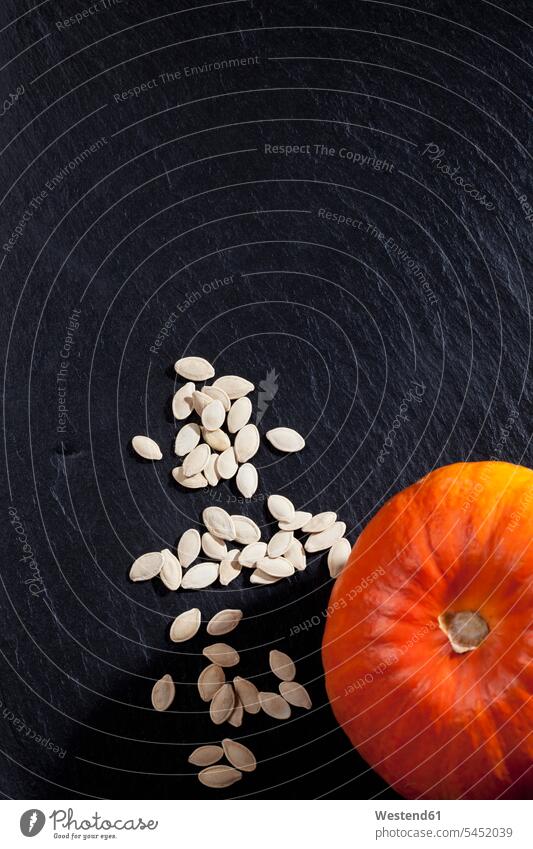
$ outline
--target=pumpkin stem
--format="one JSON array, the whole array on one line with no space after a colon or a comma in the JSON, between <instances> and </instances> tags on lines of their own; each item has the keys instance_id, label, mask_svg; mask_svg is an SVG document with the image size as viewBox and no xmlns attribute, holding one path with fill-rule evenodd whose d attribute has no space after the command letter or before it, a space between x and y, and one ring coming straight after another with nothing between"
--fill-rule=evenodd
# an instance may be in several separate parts
<instances>
[{"instance_id":1,"label":"pumpkin stem","mask_svg":"<svg viewBox=\"0 0 533 849\"><path fill-rule=\"evenodd\" d=\"M478 646L489 633L489 628L487 622L479 613L471 611L462 611L460 612L449 612L442 614L438 617L438 622L441 629L447 636L454 651L458 653L464 653L472 650Z\"/></svg>"}]
</instances>

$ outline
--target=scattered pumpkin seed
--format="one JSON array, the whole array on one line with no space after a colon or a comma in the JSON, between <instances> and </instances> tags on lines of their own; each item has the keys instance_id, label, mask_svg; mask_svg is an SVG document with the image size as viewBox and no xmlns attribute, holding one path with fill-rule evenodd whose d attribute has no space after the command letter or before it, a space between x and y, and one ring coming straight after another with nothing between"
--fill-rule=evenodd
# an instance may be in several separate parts
<instances>
[{"instance_id":1,"label":"scattered pumpkin seed","mask_svg":"<svg viewBox=\"0 0 533 849\"><path fill-rule=\"evenodd\" d=\"M205 702L211 701L212 699L225 682L225 677L224 670L219 666L215 664L211 664L201 671L197 684L201 699Z\"/></svg>"},{"instance_id":2,"label":"scattered pumpkin seed","mask_svg":"<svg viewBox=\"0 0 533 849\"><path fill-rule=\"evenodd\" d=\"M216 561L220 561L226 558L228 553L226 545L224 541L218 537L213 536L210 532L207 532L202 535L202 548L206 556Z\"/></svg>"},{"instance_id":3,"label":"scattered pumpkin seed","mask_svg":"<svg viewBox=\"0 0 533 849\"><path fill-rule=\"evenodd\" d=\"M279 526L280 530L292 531L301 530L306 523L311 520L312 516L311 512L301 511L296 511L293 520L288 522L280 521Z\"/></svg>"},{"instance_id":4,"label":"scattered pumpkin seed","mask_svg":"<svg viewBox=\"0 0 533 849\"><path fill-rule=\"evenodd\" d=\"M242 744L225 737L222 741L223 752L230 764L237 769L246 772L251 772L255 770L257 765L256 759L251 750Z\"/></svg>"},{"instance_id":5,"label":"scattered pumpkin seed","mask_svg":"<svg viewBox=\"0 0 533 849\"><path fill-rule=\"evenodd\" d=\"M203 655L209 659L213 663L222 667L232 667L238 664L240 660L238 652L227 644L223 643L216 643L203 648Z\"/></svg>"},{"instance_id":6,"label":"scattered pumpkin seed","mask_svg":"<svg viewBox=\"0 0 533 849\"><path fill-rule=\"evenodd\" d=\"M189 568L185 573L182 579L182 588L187 590L192 589L196 590L205 588L213 583L217 580L219 572L219 562L201 562Z\"/></svg>"},{"instance_id":7,"label":"scattered pumpkin seed","mask_svg":"<svg viewBox=\"0 0 533 849\"><path fill-rule=\"evenodd\" d=\"M133 437L132 442L132 447L137 454L144 459L149 460L161 460L163 455L157 443L152 439L143 435L138 435Z\"/></svg>"},{"instance_id":8,"label":"scattered pumpkin seed","mask_svg":"<svg viewBox=\"0 0 533 849\"><path fill-rule=\"evenodd\" d=\"M231 402L227 394L224 390L219 387L213 386L203 386L201 391L210 397L214 400L220 401L223 405L225 412L229 412L231 406Z\"/></svg>"},{"instance_id":9,"label":"scattered pumpkin seed","mask_svg":"<svg viewBox=\"0 0 533 849\"><path fill-rule=\"evenodd\" d=\"M293 429L285 427L280 427L267 431L266 436L270 443L278 450L287 453L291 453L301 451L305 446L305 440L298 432Z\"/></svg>"},{"instance_id":10,"label":"scattered pumpkin seed","mask_svg":"<svg viewBox=\"0 0 533 849\"><path fill-rule=\"evenodd\" d=\"M230 433L236 433L248 423L252 413L252 403L248 397L241 397L234 401L228 413L227 422L228 429Z\"/></svg>"},{"instance_id":11,"label":"scattered pumpkin seed","mask_svg":"<svg viewBox=\"0 0 533 849\"><path fill-rule=\"evenodd\" d=\"M196 413L201 417L205 408L214 401L207 395L201 391L195 390L192 396L193 407Z\"/></svg>"},{"instance_id":12,"label":"scattered pumpkin seed","mask_svg":"<svg viewBox=\"0 0 533 849\"><path fill-rule=\"evenodd\" d=\"M260 445L260 437L259 432L255 424L247 424L237 432L234 444L235 455L238 463L247 463L257 452Z\"/></svg>"},{"instance_id":13,"label":"scattered pumpkin seed","mask_svg":"<svg viewBox=\"0 0 533 849\"><path fill-rule=\"evenodd\" d=\"M195 390L195 384L192 382L188 382L175 393L172 403L172 411L176 420L184 420L192 413L193 405L192 395Z\"/></svg>"},{"instance_id":14,"label":"scattered pumpkin seed","mask_svg":"<svg viewBox=\"0 0 533 849\"><path fill-rule=\"evenodd\" d=\"M214 431L220 429L225 420L226 414L222 401L210 399L210 403L204 407L201 414L202 426L208 431Z\"/></svg>"},{"instance_id":15,"label":"scattered pumpkin seed","mask_svg":"<svg viewBox=\"0 0 533 849\"><path fill-rule=\"evenodd\" d=\"M238 676L233 679L233 683L235 690L239 697L244 709L244 711L250 714L257 714L261 708L259 700L259 692L256 686L250 681L239 676Z\"/></svg>"},{"instance_id":16,"label":"scattered pumpkin seed","mask_svg":"<svg viewBox=\"0 0 533 849\"><path fill-rule=\"evenodd\" d=\"M279 685L279 691L283 698L291 705L308 709L312 707L311 699L307 690L300 684L294 681L281 681Z\"/></svg>"},{"instance_id":17,"label":"scattered pumpkin seed","mask_svg":"<svg viewBox=\"0 0 533 849\"><path fill-rule=\"evenodd\" d=\"M177 548L178 558L183 568L187 568L189 566L195 561L199 554L201 549L201 540L199 532L195 528L190 528L181 536Z\"/></svg>"},{"instance_id":18,"label":"scattered pumpkin seed","mask_svg":"<svg viewBox=\"0 0 533 849\"><path fill-rule=\"evenodd\" d=\"M312 553L328 549L339 539L343 536L346 530L346 523L338 521L331 525L323 531L309 536L303 546L308 553Z\"/></svg>"},{"instance_id":19,"label":"scattered pumpkin seed","mask_svg":"<svg viewBox=\"0 0 533 849\"><path fill-rule=\"evenodd\" d=\"M267 715L280 720L288 719L291 714L291 710L290 706L283 697L276 693L270 692L259 692L259 698L261 707Z\"/></svg>"},{"instance_id":20,"label":"scattered pumpkin seed","mask_svg":"<svg viewBox=\"0 0 533 849\"><path fill-rule=\"evenodd\" d=\"M235 629L243 618L243 612L238 609L225 609L220 611L212 617L207 626L207 633L212 636L220 636L229 633Z\"/></svg>"},{"instance_id":21,"label":"scattered pumpkin seed","mask_svg":"<svg viewBox=\"0 0 533 849\"><path fill-rule=\"evenodd\" d=\"M261 531L255 522L248 517L240 515L232 515L235 531L235 540L240 543L246 545L258 542L261 537Z\"/></svg>"},{"instance_id":22,"label":"scattered pumpkin seed","mask_svg":"<svg viewBox=\"0 0 533 849\"><path fill-rule=\"evenodd\" d=\"M165 549L160 552L163 558L163 565L159 576L165 586L171 591L175 591L180 588L182 577L182 567L177 557L168 549Z\"/></svg>"},{"instance_id":23,"label":"scattered pumpkin seed","mask_svg":"<svg viewBox=\"0 0 533 849\"><path fill-rule=\"evenodd\" d=\"M138 557L133 563L130 569L129 576L132 581L136 582L150 580L160 574L164 562L163 555L159 552L149 552Z\"/></svg>"},{"instance_id":24,"label":"scattered pumpkin seed","mask_svg":"<svg viewBox=\"0 0 533 849\"><path fill-rule=\"evenodd\" d=\"M191 608L178 615L171 624L170 631L170 638L172 642L177 643L186 641L194 637L200 628L201 622L201 611L197 608Z\"/></svg>"},{"instance_id":25,"label":"scattered pumpkin seed","mask_svg":"<svg viewBox=\"0 0 533 849\"><path fill-rule=\"evenodd\" d=\"M239 549L234 549L228 553L228 557L221 561L220 566L219 578L221 585L228 586L241 573L242 566L237 559L239 553Z\"/></svg>"},{"instance_id":26,"label":"scattered pumpkin seed","mask_svg":"<svg viewBox=\"0 0 533 849\"><path fill-rule=\"evenodd\" d=\"M221 539L232 541L235 537L235 526L232 517L222 508L215 506L211 506L203 509L202 517L204 524L211 534Z\"/></svg>"},{"instance_id":27,"label":"scattered pumpkin seed","mask_svg":"<svg viewBox=\"0 0 533 849\"><path fill-rule=\"evenodd\" d=\"M336 541L331 548L328 554L327 562L330 575L333 579L337 578L344 568L350 556L351 550L350 542L347 539L343 538Z\"/></svg>"},{"instance_id":28,"label":"scattered pumpkin seed","mask_svg":"<svg viewBox=\"0 0 533 849\"><path fill-rule=\"evenodd\" d=\"M254 465L250 463L245 463L239 467L236 477L236 484L239 491L243 496L245 498L251 498L257 490L258 484L258 474Z\"/></svg>"},{"instance_id":29,"label":"scattered pumpkin seed","mask_svg":"<svg viewBox=\"0 0 533 849\"><path fill-rule=\"evenodd\" d=\"M175 686L170 674L166 674L153 685L151 697L152 704L155 710L160 711L164 711L168 709L172 703L175 697Z\"/></svg>"},{"instance_id":30,"label":"scattered pumpkin seed","mask_svg":"<svg viewBox=\"0 0 533 849\"><path fill-rule=\"evenodd\" d=\"M256 542L245 546L238 556L238 559L241 564L246 567L253 567L257 562L265 557L267 552L267 543L263 542Z\"/></svg>"},{"instance_id":31,"label":"scattered pumpkin seed","mask_svg":"<svg viewBox=\"0 0 533 849\"><path fill-rule=\"evenodd\" d=\"M194 423L187 423L181 427L176 436L174 449L176 456L184 456L191 452L199 444L201 432L199 424Z\"/></svg>"},{"instance_id":32,"label":"scattered pumpkin seed","mask_svg":"<svg viewBox=\"0 0 533 849\"><path fill-rule=\"evenodd\" d=\"M201 783L210 788L217 789L227 788L242 778L242 773L231 766L223 765L215 765L207 767L199 772L198 778Z\"/></svg>"},{"instance_id":33,"label":"scattered pumpkin seed","mask_svg":"<svg viewBox=\"0 0 533 849\"><path fill-rule=\"evenodd\" d=\"M265 585L272 584L280 580L281 580L281 576L273 576L267 573L259 568L255 568L250 577L250 583L254 584Z\"/></svg>"},{"instance_id":34,"label":"scattered pumpkin seed","mask_svg":"<svg viewBox=\"0 0 533 849\"><path fill-rule=\"evenodd\" d=\"M207 486L207 481L203 474L199 473L188 477L184 474L183 466L173 468L172 475L175 481L184 487L194 489L202 488Z\"/></svg>"},{"instance_id":35,"label":"scattered pumpkin seed","mask_svg":"<svg viewBox=\"0 0 533 849\"><path fill-rule=\"evenodd\" d=\"M299 539L293 539L287 551L284 556L294 567L298 571L303 571L307 566L305 550Z\"/></svg>"},{"instance_id":36,"label":"scattered pumpkin seed","mask_svg":"<svg viewBox=\"0 0 533 849\"><path fill-rule=\"evenodd\" d=\"M211 700L209 712L211 720L217 725L221 724L229 719L235 707L235 694L231 684L225 683L217 691Z\"/></svg>"},{"instance_id":37,"label":"scattered pumpkin seed","mask_svg":"<svg viewBox=\"0 0 533 849\"><path fill-rule=\"evenodd\" d=\"M220 429L208 430L204 427L202 430L202 436L205 442L216 452L222 452L232 446L228 435Z\"/></svg>"},{"instance_id":38,"label":"scattered pumpkin seed","mask_svg":"<svg viewBox=\"0 0 533 849\"><path fill-rule=\"evenodd\" d=\"M217 472L217 462L220 455L216 452L212 452L210 456L209 460L203 472L206 479L210 486L215 486L219 483L220 478Z\"/></svg>"},{"instance_id":39,"label":"scattered pumpkin seed","mask_svg":"<svg viewBox=\"0 0 533 849\"><path fill-rule=\"evenodd\" d=\"M214 381L213 386L223 389L227 394L230 400L236 400L248 394L254 390L254 384L247 380L241 377L232 375L225 375Z\"/></svg>"},{"instance_id":40,"label":"scattered pumpkin seed","mask_svg":"<svg viewBox=\"0 0 533 849\"><path fill-rule=\"evenodd\" d=\"M217 474L223 479L228 480L235 476L238 470L238 464L235 455L235 451L233 445L222 452L219 456L216 467Z\"/></svg>"},{"instance_id":41,"label":"scattered pumpkin seed","mask_svg":"<svg viewBox=\"0 0 533 849\"><path fill-rule=\"evenodd\" d=\"M208 462L211 452L210 448L207 444L203 443L192 450L185 458L182 466L183 472L186 477L192 477L202 472Z\"/></svg>"},{"instance_id":42,"label":"scattered pumpkin seed","mask_svg":"<svg viewBox=\"0 0 533 849\"><path fill-rule=\"evenodd\" d=\"M243 707L237 695L235 695L235 706L230 716L227 721L231 725L236 728L241 727L243 720L243 713L244 715Z\"/></svg>"},{"instance_id":43,"label":"scattered pumpkin seed","mask_svg":"<svg viewBox=\"0 0 533 849\"><path fill-rule=\"evenodd\" d=\"M318 533L324 531L336 521L338 515L334 512L329 511L327 512L323 512L315 515L306 523L302 527L302 531L305 533Z\"/></svg>"},{"instance_id":44,"label":"scattered pumpkin seed","mask_svg":"<svg viewBox=\"0 0 533 849\"><path fill-rule=\"evenodd\" d=\"M190 356L177 360L174 366L176 373L180 376L188 380L195 381L202 381L207 380L214 376L215 372L213 366L205 359L200 357Z\"/></svg>"},{"instance_id":45,"label":"scattered pumpkin seed","mask_svg":"<svg viewBox=\"0 0 533 849\"><path fill-rule=\"evenodd\" d=\"M282 557L275 558L271 558L267 556L258 561L257 568L268 575L279 578L288 577L295 573L294 566L289 561Z\"/></svg>"},{"instance_id":46,"label":"scattered pumpkin seed","mask_svg":"<svg viewBox=\"0 0 533 849\"><path fill-rule=\"evenodd\" d=\"M296 668L292 659L286 654L277 650L272 650L269 654L269 662L272 672L279 678L284 681L291 681L295 678L296 672Z\"/></svg>"},{"instance_id":47,"label":"scattered pumpkin seed","mask_svg":"<svg viewBox=\"0 0 533 849\"><path fill-rule=\"evenodd\" d=\"M221 759L224 754L224 751L222 747L217 745L205 745L197 748L192 752L187 761L194 766L206 767L216 763Z\"/></svg>"},{"instance_id":48,"label":"scattered pumpkin seed","mask_svg":"<svg viewBox=\"0 0 533 849\"><path fill-rule=\"evenodd\" d=\"M295 515L295 510L291 501L285 496L275 494L268 497L267 504L270 514L278 521L289 522L293 520Z\"/></svg>"},{"instance_id":49,"label":"scattered pumpkin seed","mask_svg":"<svg viewBox=\"0 0 533 849\"><path fill-rule=\"evenodd\" d=\"M278 531L273 535L268 544L268 556L271 558L276 558L282 556L286 553L290 546L294 537L292 531Z\"/></svg>"}]
</instances>

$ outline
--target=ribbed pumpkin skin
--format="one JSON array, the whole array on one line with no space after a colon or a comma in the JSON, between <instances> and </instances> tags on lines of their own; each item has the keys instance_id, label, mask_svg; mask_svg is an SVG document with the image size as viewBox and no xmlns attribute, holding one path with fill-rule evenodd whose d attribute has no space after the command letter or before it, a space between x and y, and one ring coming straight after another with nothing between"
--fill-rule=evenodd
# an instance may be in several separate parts
<instances>
[{"instance_id":1,"label":"ribbed pumpkin skin","mask_svg":"<svg viewBox=\"0 0 533 849\"><path fill-rule=\"evenodd\" d=\"M327 691L335 716L364 759L405 798L458 799L533 798L533 470L501 462L453 464L435 471L389 500L366 526L332 592L322 649ZM458 655L436 621L440 613L476 610L486 621L491 631L476 649Z\"/></svg>"}]
</instances>

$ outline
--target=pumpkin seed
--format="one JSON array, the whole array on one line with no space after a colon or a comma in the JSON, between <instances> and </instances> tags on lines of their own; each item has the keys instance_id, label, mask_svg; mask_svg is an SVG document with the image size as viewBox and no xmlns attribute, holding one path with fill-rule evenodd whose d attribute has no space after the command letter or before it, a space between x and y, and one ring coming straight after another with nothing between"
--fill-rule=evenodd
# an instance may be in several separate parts
<instances>
[{"instance_id":1,"label":"pumpkin seed","mask_svg":"<svg viewBox=\"0 0 533 849\"><path fill-rule=\"evenodd\" d=\"M176 456L184 456L191 452L199 443L201 433L199 424L194 423L187 423L179 430L176 436L174 449Z\"/></svg>"},{"instance_id":2,"label":"pumpkin seed","mask_svg":"<svg viewBox=\"0 0 533 849\"><path fill-rule=\"evenodd\" d=\"M301 530L306 523L312 518L312 514L310 512L302 511L296 511L293 520L288 522L282 521L279 522L279 526L280 530L292 531Z\"/></svg>"},{"instance_id":3,"label":"pumpkin seed","mask_svg":"<svg viewBox=\"0 0 533 849\"><path fill-rule=\"evenodd\" d=\"M271 692L259 692L259 696L260 706L267 715L280 720L288 719L291 714L291 710L290 706L279 694Z\"/></svg>"},{"instance_id":4,"label":"pumpkin seed","mask_svg":"<svg viewBox=\"0 0 533 849\"><path fill-rule=\"evenodd\" d=\"M294 539L284 556L294 567L298 571L303 571L306 567L307 564L305 551L300 540Z\"/></svg>"},{"instance_id":5,"label":"pumpkin seed","mask_svg":"<svg viewBox=\"0 0 533 849\"><path fill-rule=\"evenodd\" d=\"M224 408L225 412L229 412L231 406L231 402L227 394L224 390L219 387L213 386L203 386L201 391L213 399L221 402Z\"/></svg>"},{"instance_id":6,"label":"pumpkin seed","mask_svg":"<svg viewBox=\"0 0 533 849\"><path fill-rule=\"evenodd\" d=\"M222 508L215 506L211 506L203 509L202 517L204 524L210 533L215 536L222 539L232 541L235 537L235 527L232 517Z\"/></svg>"},{"instance_id":7,"label":"pumpkin seed","mask_svg":"<svg viewBox=\"0 0 533 849\"><path fill-rule=\"evenodd\" d=\"M268 497L267 504L270 514L278 521L289 522L293 520L295 515L295 510L291 501L284 496L275 494Z\"/></svg>"},{"instance_id":8,"label":"pumpkin seed","mask_svg":"<svg viewBox=\"0 0 533 849\"><path fill-rule=\"evenodd\" d=\"M248 517L240 515L232 515L232 519L235 527L235 540L240 543L246 545L258 542L261 536L261 531L254 521Z\"/></svg>"},{"instance_id":9,"label":"pumpkin seed","mask_svg":"<svg viewBox=\"0 0 533 849\"><path fill-rule=\"evenodd\" d=\"M162 453L157 443L152 439L143 435L138 435L132 438L132 446L135 452L141 457L147 460L162 460Z\"/></svg>"},{"instance_id":10,"label":"pumpkin seed","mask_svg":"<svg viewBox=\"0 0 533 849\"><path fill-rule=\"evenodd\" d=\"M237 695L235 697L236 701L234 709L232 713L228 719L229 724L236 728L240 727L242 725L244 710L243 712L243 707Z\"/></svg>"},{"instance_id":11,"label":"pumpkin seed","mask_svg":"<svg viewBox=\"0 0 533 849\"><path fill-rule=\"evenodd\" d=\"M227 422L228 429L230 433L236 433L248 423L252 413L252 403L248 397L241 397L234 401L228 413Z\"/></svg>"},{"instance_id":12,"label":"pumpkin seed","mask_svg":"<svg viewBox=\"0 0 533 849\"><path fill-rule=\"evenodd\" d=\"M206 444L202 443L192 450L185 458L182 466L184 475L187 477L191 477L200 473L201 473L207 464L211 451L210 447Z\"/></svg>"},{"instance_id":13,"label":"pumpkin seed","mask_svg":"<svg viewBox=\"0 0 533 849\"><path fill-rule=\"evenodd\" d=\"M239 676L238 676L233 679L233 683L235 690L239 697L244 709L244 711L250 714L257 714L261 708L259 701L259 692L256 686L250 681Z\"/></svg>"},{"instance_id":14,"label":"pumpkin seed","mask_svg":"<svg viewBox=\"0 0 533 849\"><path fill-rule=\"evenodd\" d=\"M172 411L175 419L182 420L186 418L192 413L193 407L192 395L195 390L195 384L192 382L188 382L175 393L172 403Z\"/></svg>"},{"instance_id":15,"label":"pumpkin seed","mask_svg":"<svg viewBox=\"0 0 533 849\"><path fill-rule=\"evenodd\" d=\"M203 472L206 479L210 486L217 486L220 479L216 469L218 459L220 455L218 453L212 452L208 462Z\"/></svg>"},{"instance_id":16,"label":"pumpkin seed","mask_svg":"<svg viewBox=\"0 0 533 849\"><path fill-rule=\"evenodd\" d=\"M211 701L215 695L225 682L225 675L223 669L219 666L215 664L211 664L201 671L197 684L201 699L205 702Z\"/></svg>"},{"instance_id":17,"label":"pumpkin seed","mask_svg":"<svg viewBox=\"0 0 533 849\"><path fill-rule=\"evenodd\" d=\"M203 410L201 414L202 424L205 429L209 431L219 430L224 422L226 417L226 413L223 405L221 401L211 399L211 401Z\"/></svg>"},{"instance_id":18,"label":"pumpkin seed","mask_svg":"<svg viewBox=\"0 0 533 849\"><path fill-rule=\"evenodd\" d=\"M294 681L282 681L279 685L279 691L283 698L291 705L308 709L312 707L311 699L307 690L300 684Z\"/></svg>"},{"instance_id":19,"label":"pumpkin seed","mask_svg":"<svg viewBox=\"0 0 533 849\"><path fill-rule=\"evenodd\" d=\"M182 567L177 557L168 549L165 549L160 552L163 558L163 565L159 576L165 586L170 590L175 591L180 587L182 578Z\"/></svg>"},{"instance_id":20,"label":"pumpkin seed","mask_svg":"<svg viewBox=\"0 0 533 849\"><path fill-rule=\"evenodd\" d=\"M257 490L258 484L258 474L256 468L250 463L246 463L239 467L236 477L236 484L239 491L246 499L251 498Z\"/></svg>"},{"instance_id":21,"label":"pumpkin seed","mask_svg":"<svg viewBox=\"0 0 533 849\"><path fill-rule=\"evenodd\" d=\"M201 540L199 532L193 528L189 528L180 538L177 549L178 558L183 568L186 568L192 564L199 555L201 548Z\"/></svg>"},{"instance_id":22,"label":"pumpkin seed","mask_svg":"<svg viewBox=\"0 0 533 849\"><path fill-rule=\"evenodd\" d=\"M207 380L214 376L215 372L213 366L205 359L200 357L190 356L177 360L174 366L176 373L180 376L188 380L201 381Z\"/></svg>"},{"instance_id":23,"label":"pumpkin seed","mask_svg":"<svg viewBox=\"0 0 533 849\"><path fill-rule=\"evenodd\" d=\"M291 681L295 678L296 672L296 668L292 659L286 654L277 650L272 650L269 654L269 662L272 672L279 678L284 681Z\"/></svg>"},{"instance_id":24,"label":"pumpkin seed","mask_svg":"<svg viewBox=\"0 0 533 849\"><path fill-rule=\"evenodd\" d=\"M219 477L228 480L235 476L238 469L238 465L236 460L234 448L233 447L229 447L220 454L216 466L216 470Z\"/></svg>"},{"instance_id":25,"label":"pumpkin seed","mask_svg":"<svg viewBox=\"0 0 533 849\"><path fill-rule=\"evenodd\" d=\"M259 568L255 568L250 577L250 583L254 584L265 585L272 584L282 579L280 576L273 576L267 573Z\"/></svg>"},{"instance_id":26,"label":"pumpkin seed","mask_svg":"<svg viewBox=\"0 0 533 849\"><path fill-rule=\"evenodd\" d=\"M152 690L151 699L154 709L158 711L164 711L168 709L172 703L175 697L175 686L170 674L166 674L155 683Z\"/></svg>"},{"instance_id":27,"label":"pumpkin seed","mask_svg":"<svg viewBox=\"0 0 533 849\"><path fill-rule=\"evenodd\" d=\"M346 530L346 526L344 522L339 522L332 523L326 530L309 536L304 545L305 550L309 553L325 550L329 548L339 539L343 536Z\"/></svg>"},{"instance_id":28,"label":"pumpkin seed","mask_svg":"<svg viewBox=\"0 0 533 849\"><path fill-rule=\"evenodd\" d=\"M246 772L251 772L255 770L257 765L255 757L249 748L239 743L228 738L224 738L222 742L223 751L230 764L237 769Z\"/></svg>"},{"instance_id":29,"label":"pumpkin seed","mask_svg":"<svg viewBox=\"0 0 533 849\"><path fill-rule=\"evenodd\" d=\"M315 515L306 523L302 526L302 531L305 533L318 533L324 531L336 521L338 515L334 512L324 512Z\"/></svg>"},{"instance_id":30,"label":"pumpkin seed","mask_svg":"<svg viewBox=\"0 0 533 849\"><path fill-rule=\"evenodd\" d=\"M238 557L239 563L246 567L253 567L260 560L266 556L267 548L267 544L264 542L258 542L247 545L240 553Z\"/></svg>"},{"instance_id":31,"label":"pumpkin seed","mask_svg":"<svg viewBox=\"0 0 533 849\"><path fill-rule=\"evenodd\" d=\"M279 531L273 535L268 544L268 556L271 558L276 558L285 554L289 548L294 537L292 531Z\"/></svg>"},{"instance_id":32,"label":"pumpkin seed","mask_svg":"<svg viewBox=\"0 0 533 849\"><path fill-rule=\"evenodd\" d=\"M219 573L219 564L216 562L202 562L190 567L183 576L181 585L183 589L202 589L210 585L216 581Z\"/></svg>"},{"instance_id":33,"label":"pumpkin seed","mask_svg":"<svg viewBox=\"0 0 533 849\"><path fill-rule=\"evenodd\" d=\"M212 399L208 395L198 390L193 391L192 399L193 407L196 413L201 417L204 409L211 403L212 403Z\"/></svg>"},{"instance_id":34,"label":"pumpkin seed","mask_svg":"<svg viewBox=\"0 0 533 849\"><path fill-rule=\"evenodd\" d=\"M254 384L244 378L232 375L225 375L214 381L213 386L223 389L227 394L230 400L236 400L248 394L254 390Z\"/></svg>"},{"instance_id":35,"label":"pumpkin seed","mask_svg":"<svg viewBox=\"0 0 533 849\"><path fill-rule=\"evenodd\" d=\"M202 535L202 548L206 556L216 561L220 561L227 557L227 548L225 542L221 539L212 535L211 533L207 532Z\"/></svg>"},{"instance_id":36,"label":"pumpkin seed","mask_svg":"<svg viewBox=\"0 0 533 849\"><path fill-rule=\"evenodd\" d=\"M231 715L235 706L235 694L231 684L225 683L220 687L212 698L209 711L211 720L217 725L221 724L227 720Z\"/></svg>"},{"instance_id":37,"label":"pumpkin seed","mask_svg":"<svg viewBox=\"0 0 533 849\"><path fill-rule=\"evenodd\" d=\"M243 612L238 609L224 609L213 616L207 626L207 633L212 636L219 636L229 633L235 629L243 618Z\"/></svg>"},{"instance_id":38,"label":"pumpkin seed","mask_svg":"<svg viewBox=\"0 0 533 849\"><path fill-rule=\"evenodd\" d=\"M298 432L290 428L284 427L280 427L267 431L266 436L270 443L278 450L287 453L291 453L301 451L305 446L305 440Z\"/></svg>"},{"instance_id":39,"label":"pumpkin seed","mask_svg":"<svg viewBox=\"0 0 533 849\"><path fill-rule=\"evenodd\" d=\"M213 663L222 667L232 667L238 664L240 660L238 652L227 644L223 643L216 643L203 648L203 655L209 659Z\"/></svg>"},{"instance_id":40,"label":"pumpkin seed","mask_svg":"<svg viewBox=\"0 0 533 849\"><path fill-rule=\"evenodd\" d=\"M210 788L217 789L227 788L242 778L242 773L230 766L224 765L216 765L207 767L199 772L198 778L201 783Z\"/></svg>"},{"instance_id":41,"label":"pumpkin seed","mask_svg":"<svg viewBox=\"0 0 533 849\"><path fill-rule=\"evenodd\" d=\"M222 452L232 446L228 435L220 429L216 429L212 431L202 428L202 436L205 442L215 451Z\"/></svg>"},{"instance_id":42,"label":"pumpkin seed","mask_svg":"<svg viewBox=\"0 0 533 849\"><path fill-rule=\"evenodd\" d=\"M268 575L279 578L288 577L295 573L294 566L289 561L282 557L275 558L265 557L258 561L257 566L260 570Z\"/></svg>"},{"instance_id":43,"label":"pumpkin seed","mask_svg":"<svg viewBox=\"0 0 533 849\"><path fill-rule=\"evenodd\" d=\"M201 611L197 608L191 608L178 615L174 620L170 628L170 638L172 642L177 643L186 641L194 637L200 628L201 622Z\"/></svg>"},{"instance_id":44,"label":"pumpkin seed","mask_svg":"<svg viewBox=\"0 0 533 849\"><path fill-rule=\"evenodd\" d=\"M199 473L188 477L184 474L183 466L173 468L172 475L175 481L186 488L197 489L207 486L207 481L203 474Z\"/></svg>"},{"instance_id":45,"label":"pumpkin seed","mask_svg":"<svg viewBox=\"0 0 533 849\"><path fill-rule=\"evenodd\" d=\"M135 582L149 580L157 576L161 571L164 562L163 555L159 552L149 552L138 557L133 563L130 569L129 576L131 580Z\"/></svg>"},{"instance_id":46,"label":"pumpkin seed","mask_svg":"<svg viewBox=\"0 0 533 849\"><path fill-rule=\"evenodd\" d=\"M217 745L205 745L197 748L192 752L188 759L188 762L193 765L203 767L209 766L219 761L225 753L222 747Z\"/></svg>"},{"instance_id":47,"label":"pumpkin seed","mask_svg":"<svg viewBox=\"0 0 533 849\"><path fill-rule=\"evenodd\" d=\"M234 549L228 553L228 557L221 561L220 566L220 571L219 575L220 583L224 586L229 585L240 574L242 567L237 558L239 553L239 549Z\"/></svg>"},{"instance_id":48,"label":"pumpkin seed","mask_svg":"<svg viewBox=\"0 0 533 849\"><path fill-rule=\"evenodd\" d=\"M329 552L327 562L330 575L333 579L337 578L344 568L347 562L351 552L351 547L350 543L347 539L343 538L334 543Z\"/></svg>"},{"instance_id":49,"label":"pumpkin seed","mask_svg":"<svg viewBox=\"0 0 533 849\"><path fill-rule=\"evenodd\" d=\"M236 436L234 444L235 454L236 458L239 463L247 463L257 452L260 445L260 437L259 432L255 424L246 424L243 428L239 430Z\"/></svg>"}]
</instances>

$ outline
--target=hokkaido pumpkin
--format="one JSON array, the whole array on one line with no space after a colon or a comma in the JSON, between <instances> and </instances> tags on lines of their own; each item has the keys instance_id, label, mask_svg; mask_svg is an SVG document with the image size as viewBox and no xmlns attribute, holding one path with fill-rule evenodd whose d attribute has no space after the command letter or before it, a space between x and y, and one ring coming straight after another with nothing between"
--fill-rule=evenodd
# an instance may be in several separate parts
<instances>
[{"instance_id":1,"label":"hokkaido pumpkin","mask_svg":"<svg viewBox=\"0 0 533 849\"><path fill-rule=\"evenodd\" d=\"M532 798L533 792L533 470L501 462L453 464L436 470L386 503L363 530L332 592L322 649L327 691L335 717L363 758L400 794L407 798L458 799Z\"/></svg>"}]
</instances>

